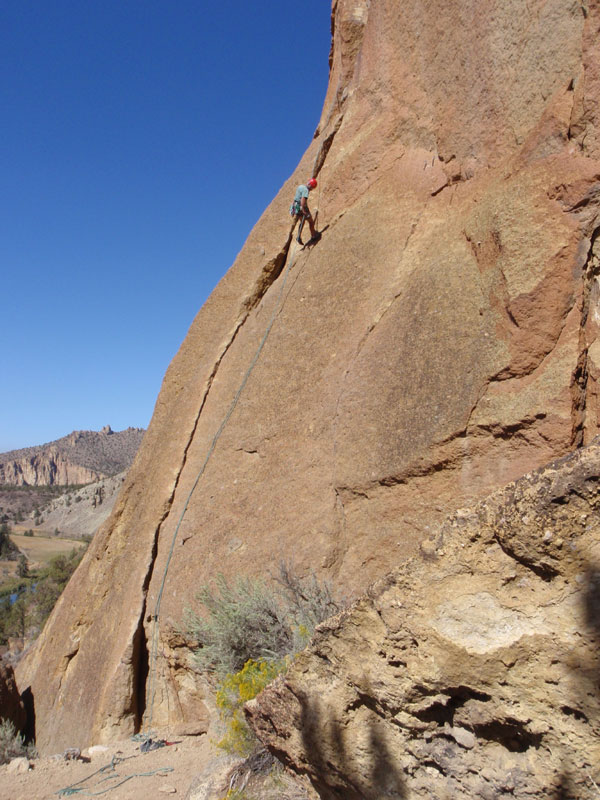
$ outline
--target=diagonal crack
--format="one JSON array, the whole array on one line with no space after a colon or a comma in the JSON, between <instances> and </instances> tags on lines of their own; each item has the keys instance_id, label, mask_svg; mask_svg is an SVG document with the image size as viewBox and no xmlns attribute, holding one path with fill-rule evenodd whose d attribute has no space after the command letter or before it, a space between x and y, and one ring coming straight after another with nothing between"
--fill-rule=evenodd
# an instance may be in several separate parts
<instances>
[{"instance_id":1,"label":"diagonal crack","mask_svg":"<svg viewBox=\"0 0 600 800\"><path fill-rule=\"evenodd\" d=\"M592 290L594 283L600 272L600 227L596 227L592 234L585 264L583 270L583 286L581 316L579 332L579 354L576 366L572 376L571 387L572 409L571 413L572 423L571 443L573 447L581 447L584 445L586 421L588 379L589 373L588 354L590 343L587 338L587 324L589 315Z\"/></svg>"},{"instance_id":2,"label":"diagonal crack","mask_svg":"<svg viewBox=\"0 0 600 800\"><path fill-rule=\"evenodd\" d=\"M206 405L214 380L225 357L235 341L239 332L253 309L258 305L269 289L281 274L288 257L293 233L290 231L287 241L279 253L264 266L249 295L242 301L240 311L234 326L216 359L210 374L207 378L204 391L186 444L184 448L181 463L163 513L154 531L150 558L142 589L143 601L135 636L137 648L137 654L133 677L134 692L137 698L136 726L141 725L146 705L145 684L149 669L149 657L148 640L144 632L144 621L148 612L148 592L153 576L158 554L158 545L163 525L171 512L179 484L188 459L188 454L195 437L202 413Z\"/></svg>"}]
</instances>

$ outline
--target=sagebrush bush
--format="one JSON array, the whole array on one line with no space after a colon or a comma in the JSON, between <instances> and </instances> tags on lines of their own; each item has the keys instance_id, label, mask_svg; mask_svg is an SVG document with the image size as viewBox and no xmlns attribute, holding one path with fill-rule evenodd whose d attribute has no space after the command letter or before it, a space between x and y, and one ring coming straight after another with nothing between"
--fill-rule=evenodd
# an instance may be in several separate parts
<instances>
[{"instance_id":1,"label":"sagebrush bush","mask_svg":"<svg viewBox=\"0 0 600 800\"><path fill-rule=\"evenodd\" d=\"M277 660L304 648L318 623L340 610L340 606L333 597L330 586L325 582L320 582L314 574L302 579L287 565L282 564L274 586L269 586L261 579L242 577L230 584L223 575L217 575L215 591L205 586L196 597L204 607L204 615L188 609L185 620L188 634L201 645L193 656L199 668L213 671L219 676L239 672L248 660Z\"/></svg>"},{"instance_id":2,"label":"sagebrush bush","mask_svg":"<svg viewBox=\"0 0 600 800\"><path fill-rule=\"evenodd\" d=\"M216 702L226 731L217 746L231 753L248 757L262 747L243 716L243 704L253 698L280 673L284 671L290 657L304 648L318 623L340 610L328 584L318 580L314 574L302 579L288 565L282 564L275 585L269 586L260 579L243 577L231 583L222 575L217 575L215 591L204 586L196 597L204 607L204 615L188 609L185 620L188 635L198 641L199 647L193 655L199 668L214 672L218 680Z\"/></svg>"},{"instance_id":3,"label":"sagebrush bush","mask_svg":"<svg viewBox=\"0 0 600 800\"><path fill-rule=\"evenodd\" d=\"M345 603L335 600L331 586L328 581L320 581L314 573L304 578L300 577L289 564L281 563L279 569L279 574L274 578L282 588L284 594L288 617L291 621L294 640L293 653L305 648L315 628L319 623L339 612Z\"/></svg>"},{"instance_id":4,"label":"sagebrush bush","mask_svg":"<svg viewBox=\"0 0 600 800\"><path fill-rule=\"evenodd\" d=\"M216 589L214 593L206 586L196 595L208 614L204 617L192 611L187 612L186 621L189 633L201 643L195 654L195 661L199 667L215 671L219 676L240 671L248 659L266 659L279 658L292 650L293 636L280 602L274 591L258 579L238 578L231 586L223 574L216 577Z\"/></svg>"},{"instance_id":5,"label":"sagebrush bush","mask_svg":"<svg viewBox=\"0 0 600 800\"><path fill-rule=\"evenodd\" d=\"M23 737L16 730L12 721L5 719L0 719L0 765L8 763L13 759L19 757L35 757L35 748L26 745Z\"/></svg>"}]
</instances>

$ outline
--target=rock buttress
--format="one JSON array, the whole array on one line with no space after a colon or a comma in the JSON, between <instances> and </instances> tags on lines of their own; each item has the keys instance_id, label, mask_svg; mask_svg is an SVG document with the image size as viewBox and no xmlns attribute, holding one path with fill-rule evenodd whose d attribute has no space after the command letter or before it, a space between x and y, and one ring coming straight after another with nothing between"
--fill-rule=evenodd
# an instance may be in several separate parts
<instances>
[{"instance_id":1,"label":"rock buttress","mask_svg":"<svg viewBox=\"0 0 600 800\"><path fill-rule=\"evenodd\" d=\"M474 507L451 516L415 558L375 585L349 610L319 627L310 647L298 656L290 670L246 706L249 718L262 741L292 768L308 775L324 800L378 800L382 797L497 800L516 797L597 797L600 720L597 685L600 662L600 442L594 444L514 482Z\"/></svg>"}]
</instances>

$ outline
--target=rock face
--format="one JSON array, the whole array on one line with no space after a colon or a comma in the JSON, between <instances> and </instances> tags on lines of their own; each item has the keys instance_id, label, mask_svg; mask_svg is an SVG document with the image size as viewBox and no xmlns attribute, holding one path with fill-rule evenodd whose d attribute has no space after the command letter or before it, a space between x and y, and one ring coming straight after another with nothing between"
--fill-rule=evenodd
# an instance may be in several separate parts
<instances>
[{"instance_id":1,"label":"rock face","mask_svg":"<svg viewBox=\"0 0 600 800\"><path fill-rule=\"evenodd\" d=\"M72 462L63 454L52 449L47 449L43 453L28 457L9 458L0 465L0 480L2 484L20 486L61 485L84 484L99 480L102 474Z\"/></svg>"},{"instance_id":2,"label":"rock face","mask_svg":"<svg viewBox=\"0 0 600 800\"><path fill-rule=\"evenodd\" d=\"M185 644L177 630L198 586L216 574L264 573L285 557L302 569L312 567L346 589L358 591L412 555L449 512L590 441L598 429L600 201L600 69L597 42L599 1L548 0L532 4L434 0L335 0L330 82L316 135L296 170L256 225L240 255L199 314L166 375L149 430L109 521L99 532L51 618L34 652L19 665L19 686L32 688L39 748L83 745L133 733L141 724L170 725L202 714L201 688L187 666ZM299 252L290 233L289 203L296 185L313 173L320 182L310 199L324 233L317 247Z\"/></svg>"},{"instance_id":3,"label":"rock face","mask_svg":"<svg viewBox=\"0 0 600 800\"><path fill-rule=\"evenodd\" d=\"M113 432L110 426L105 426L100 432L88 431L76 431L52 443L0 454L0 484L22 486L87 484L114 475L129 467L137 451L144 433L143 429L129 428L120 432Z\"/></svg>"},{"instance_id":4,"label":"rock face","mask_svg":"<svg viewBox=\"0 0 600 800\"><path fill-rule=\"evenodd\" d=\"M320 626L311 646L297 658L291 671L249 704L248 713L261 739L293 768L309 775L323 799L376 800L383 798L466 798L563 797L596 798L600 752L600 698L598 692L600 657L600 438L595 444L534 473L491 495L471 510L458 512L443 524L420 554L378 583L351 610Z\"/></svg>"}]
</instances>

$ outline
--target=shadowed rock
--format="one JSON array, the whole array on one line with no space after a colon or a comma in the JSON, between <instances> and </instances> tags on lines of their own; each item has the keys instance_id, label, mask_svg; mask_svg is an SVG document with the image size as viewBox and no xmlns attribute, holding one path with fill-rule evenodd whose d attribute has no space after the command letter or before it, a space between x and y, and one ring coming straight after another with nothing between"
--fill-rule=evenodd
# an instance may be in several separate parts
<instances>
[{"instance_id":1,"label":"shadowed rock","mask_svg":"<svg viewBox=\"0 0 600 800\"><path fill-rule=\"evenodd\" d=\"M15 680L12 666L5 663L0 659L0 719L11 721L18 732L24 731L26 720L26 714L24 705L19 694Z\"/></svg>"}]
</instances>

